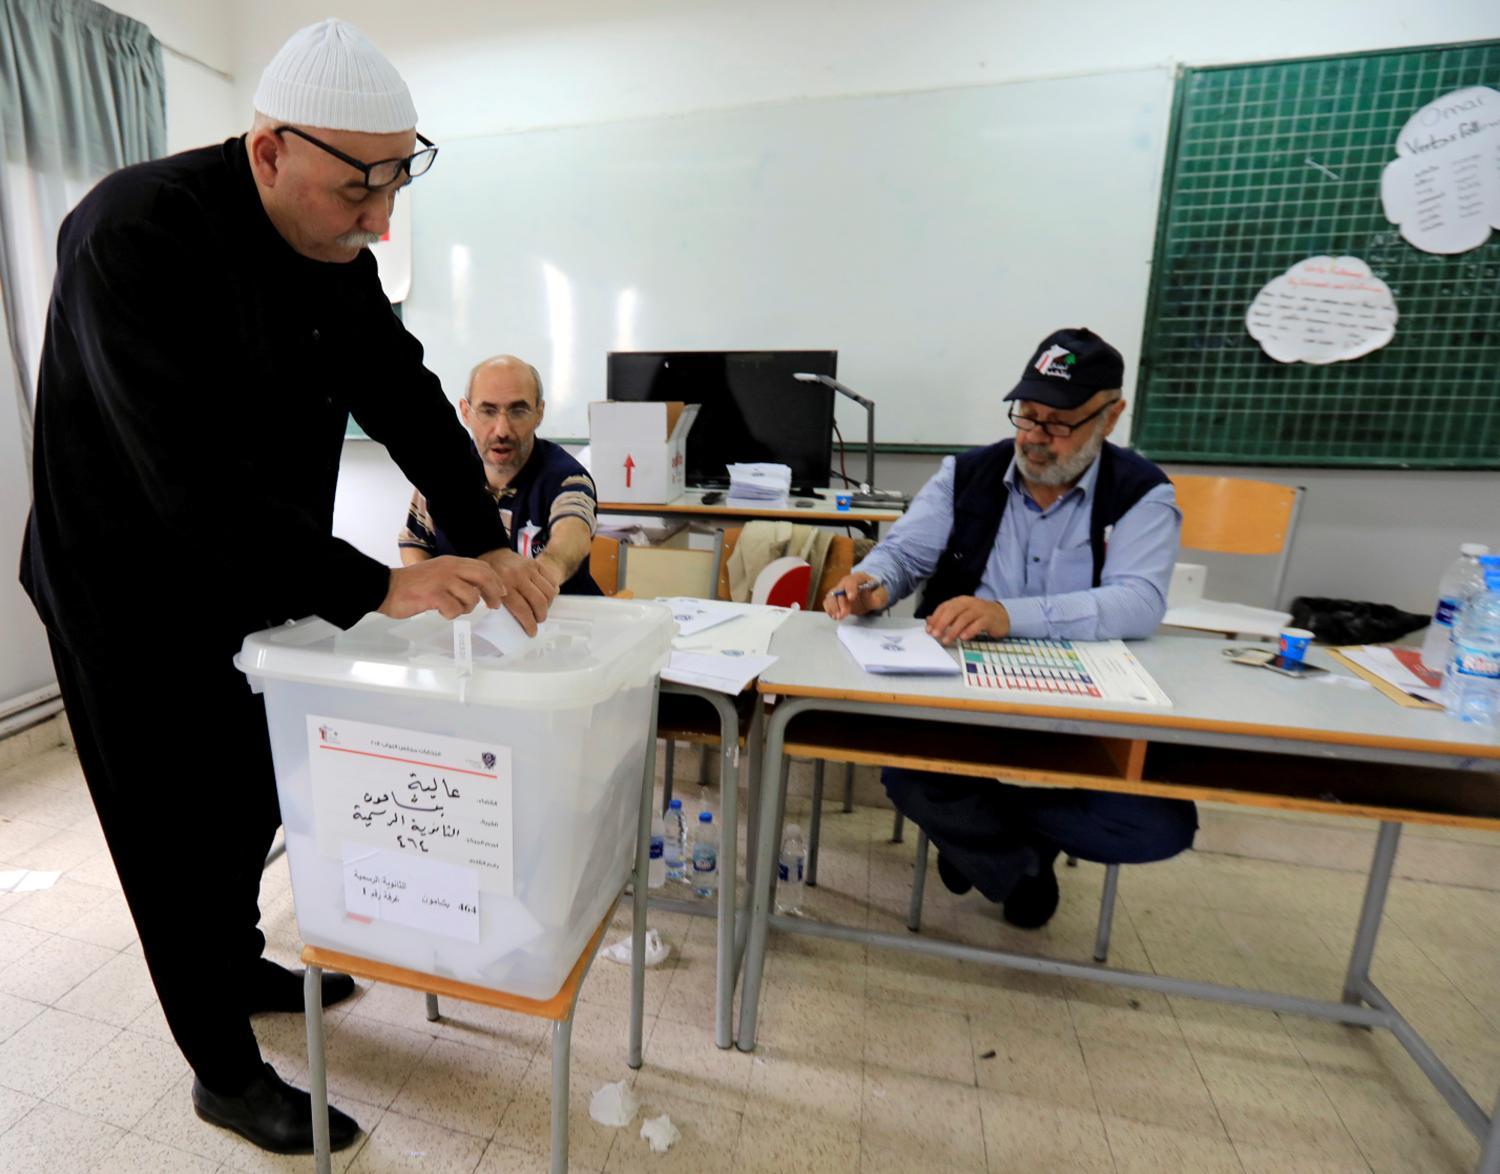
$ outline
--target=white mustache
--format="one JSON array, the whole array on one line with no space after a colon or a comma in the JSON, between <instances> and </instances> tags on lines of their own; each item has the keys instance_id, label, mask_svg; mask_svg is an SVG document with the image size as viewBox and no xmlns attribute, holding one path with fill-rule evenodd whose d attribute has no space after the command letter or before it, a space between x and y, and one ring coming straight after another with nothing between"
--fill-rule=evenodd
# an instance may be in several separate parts
<instances>
[{"instance_id":1,"label":"white mustache","mask_svg":"<svg viewBox=\"0 0 1500 1174\"><path fill-rule=\"evenodd\" d=\"M361 230L354 230L337 237L335 243L340 247L362 248L373 244L381 239L381 235Z\"/></svg>"}]
</instances>

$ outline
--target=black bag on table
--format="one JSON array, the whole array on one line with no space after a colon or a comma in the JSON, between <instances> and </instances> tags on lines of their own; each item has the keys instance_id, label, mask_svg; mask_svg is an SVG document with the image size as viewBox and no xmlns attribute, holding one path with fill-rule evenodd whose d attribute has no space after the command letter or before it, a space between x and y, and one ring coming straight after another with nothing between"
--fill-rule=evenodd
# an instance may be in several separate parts
<instances>
[{"instance_id":1,"label":"black bag on table","mask_svg":"<svg viewBox=\"0 0 1500 1174\"><path fill-rule=\"evenodd\" d=\"M1292 625L1310 630L1319 641L1335 645L1388 643L1426 626L1432 617L1404 611L1388 604L1313 597L1297 597L1291 603Z\"/></svg>"}]
</instances>

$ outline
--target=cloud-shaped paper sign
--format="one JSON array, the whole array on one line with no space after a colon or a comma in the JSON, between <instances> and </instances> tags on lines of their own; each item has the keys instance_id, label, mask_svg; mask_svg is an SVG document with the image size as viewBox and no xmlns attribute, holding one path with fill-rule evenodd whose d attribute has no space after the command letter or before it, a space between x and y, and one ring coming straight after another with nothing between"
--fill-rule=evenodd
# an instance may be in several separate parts
<instances>
[{"instance_id":1,"label":"cloud-shaped paper sign","mask_svg":"<svg viewBox=\"0 0 1500 1174\"><path fill-rule=\"evenodd\" d=\"M1398 312L1389 287L1372 273L1367 264L1358 258L1318 256L1303 260L1266 284L1253 301L1246 315L1247 329L1270 357L1282 363L1302 362L1324 364L1357 358L1388 344L1394 336Z\"/></svg>"},{"instance_id":2,"label":"cloud-shaped paper sign","mask_svg":"<svg viewBox=\"0 0 1500 1174\"><path fill-rule=\"evenodd\" d=\"M1446 254L1463 252L1485 243L1492 228L1500 229L1500 90L1477 86L1451 92L1424 105L1402 128L1396 146L1398 158L1387 165L1382 173L1381 196L1385 214L1409 243L1427 252Z\"/></svg>"}]
</instances>

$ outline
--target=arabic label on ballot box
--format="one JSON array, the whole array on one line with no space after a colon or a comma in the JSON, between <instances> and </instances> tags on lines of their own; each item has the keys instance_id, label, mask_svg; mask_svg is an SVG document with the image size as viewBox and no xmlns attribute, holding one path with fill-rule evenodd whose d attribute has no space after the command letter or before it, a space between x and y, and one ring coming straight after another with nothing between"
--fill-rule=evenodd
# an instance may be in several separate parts
<instances>
[{"instance_id":1,"label":"arabic label on ballot box","mask_svg":"<svg viewBox=\"0 0 1500 1174\"><path fill-rule=\"evenodd\" d=\"M364 860L368 869L405 879L408 893L426 892L434 930L443 920L438 895L449 901L449 913L473 897L470 888L506 897L514 896L511 754L508 747L331 717L307 715L307 731L317 839L321 853L344 861L347 892L352 860ZM440 868L406 872L393 868L400 858L447 866L451 874ZM370 907L351 911L371 916ZM384 907L404 904L387 900Z\"/></svg>"}]
</instances>

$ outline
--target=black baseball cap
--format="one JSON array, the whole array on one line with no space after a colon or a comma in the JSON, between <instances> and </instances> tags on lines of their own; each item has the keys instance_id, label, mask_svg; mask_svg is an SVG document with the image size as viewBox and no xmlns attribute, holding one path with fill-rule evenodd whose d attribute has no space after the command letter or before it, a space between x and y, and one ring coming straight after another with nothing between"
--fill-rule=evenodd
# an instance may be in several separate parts
<instances>
[{"instance_id":1,"label":"black baseball cap","mask_svg":"<svg viewBox=\"0 0 1500 1174\"><path fill-rule=\"evenodd\" d=\"M1069 328L1054 332L1040 343L1015 387L1004 400L1035 401L1054 408L1067 410L1078 407L1100 391L1118 389L1123 386L1124 362L1121 353L1088 328Z\"/></svg>"}]
</instances>

